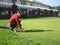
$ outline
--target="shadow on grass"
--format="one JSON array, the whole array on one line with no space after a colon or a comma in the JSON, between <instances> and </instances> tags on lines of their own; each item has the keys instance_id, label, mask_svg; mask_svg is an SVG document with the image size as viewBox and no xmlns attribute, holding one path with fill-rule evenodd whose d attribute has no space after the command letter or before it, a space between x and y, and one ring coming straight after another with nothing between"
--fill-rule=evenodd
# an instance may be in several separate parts
<instances>
[{"instance_id":1,"label":"shadow on grass","mask_svg":"<svg viewBox=\"0 0 60 45\"><path fill-rule=\"evenodd\" d=\"M36 29L33 29L29 30L25 30L25 32L49 32L54 30L44 30ZM1 26L0 25L0 29L11 29L9 27ZM21 31L16 31L19 32Z\"/></svg>"},{"instance_id":2,"label":"shadow on grass","mask_svg":"<svg viewBox=\"0 0 60 45\"><path fill-rule=\"evenodd\" d=\"M25 30L25 32L49 32L54 30L41 30L37 29L34 29L30 30Z\"/></svg>"},{"instance_id":3,"label":"shadow on grass","mask_svg":"<svg viewBox=\"0 0 60 45\"><path fill-rule=\"evenodd\" d=\"M4 26L0 26L0 29L11 29L9 28Z\"/></svg>"}]
</instances>

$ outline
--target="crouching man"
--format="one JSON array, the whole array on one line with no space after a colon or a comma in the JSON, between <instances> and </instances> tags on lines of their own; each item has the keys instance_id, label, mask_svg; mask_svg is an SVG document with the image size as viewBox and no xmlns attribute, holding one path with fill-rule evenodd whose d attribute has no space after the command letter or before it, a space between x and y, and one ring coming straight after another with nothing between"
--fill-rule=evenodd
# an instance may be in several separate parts
<instances>
[{"instance_id":1,"label":"crouching man","mask_svg":"<svg viewBox=\"0 0 60 45\"><path fill-rule=\"evenodd\" d=\"M19 17L21 17L21 13L23 13L21 11L17 11L16 13L12 15L9 21L9 24L11 31L14 31L14 28L17 28L17 30L15 30L15 32L18 31L19 28L21 32L22 30L23 32L21 21L20 22Z\"/></svg>"}]
</instances>

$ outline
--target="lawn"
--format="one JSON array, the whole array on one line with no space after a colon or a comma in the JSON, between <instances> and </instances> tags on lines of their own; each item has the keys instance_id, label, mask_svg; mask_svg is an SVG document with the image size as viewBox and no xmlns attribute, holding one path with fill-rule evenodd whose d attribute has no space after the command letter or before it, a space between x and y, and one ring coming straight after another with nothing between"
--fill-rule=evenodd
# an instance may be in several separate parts
<instances>
[{"instance_id":1,"label":"lawn","mask_svg":"<svg viewBox=\"0 0 60 45\"><path fill-rule=\"evenodd\" d=\"M9 31L11 30L7 28L7 24L9 20L0 20L0 45L60 45L60 18L58 17L46 17L42 18L37 18L25 19L21 19L22 24L24 29L26 32L15 32Z\"/></svg>"}]
</instances>

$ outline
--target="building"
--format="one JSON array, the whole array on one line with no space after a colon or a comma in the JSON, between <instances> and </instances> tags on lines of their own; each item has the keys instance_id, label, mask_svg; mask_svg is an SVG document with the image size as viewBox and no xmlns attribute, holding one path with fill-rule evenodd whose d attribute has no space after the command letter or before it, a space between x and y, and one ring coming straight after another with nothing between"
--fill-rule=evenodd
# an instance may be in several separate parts
<instances>
[{"instance_id":1,"label":"building","mask_svg":"<svg viewBox=\"0 0 60 45\"><path fill-rule=\"evenodd\" d=\"M25 11L23 11L28 13L29 11L32 11L32 10L37 10L37 9L40 9L40 10L48 10L49 11L49 10L52 10L52 11L58 11L57 9L50 9L50 6L47 5L40 2L38 2L34 0L0 0L0 8L3 8L4 9L4 8L11 8L12 5L13 5L14 2L17 5L19 9L24 9ZM3 7L5 7L3 8Z\"/></svg>"},{"instance_id":2,"label":"building","mask_svg":"<svg viewBox=\"0 0 60 45\"><path fill-rule=\"evenodd\" d=\"M12 4L15 3L19 6L17 7L21 6L20 7L24 6L22 7L26 6L24 7L31 7L29 6L33 7L40 8L44 9L42 8L46 9L44 8L49 9L49 6L44 4L43 3L32 0L0 0L0 7L11 7Z\"/></svg>"},{"instance_id":3,"label":"building","mask_svg":"<svg viewBox=\"0 0 60 45\"><path fill-rule=\"evenodd\" d=\"M40 2L38 2L34 0L0 0L0 7L12 7L10 6L14 3L16 3L16 6L17 4L19 8L22 7L23 7L26 8L24 7L29 8L37 8L50 10L49 6ZM56 10L56 9L55 8L55 10Z\"/></svg>"}]
</instances>

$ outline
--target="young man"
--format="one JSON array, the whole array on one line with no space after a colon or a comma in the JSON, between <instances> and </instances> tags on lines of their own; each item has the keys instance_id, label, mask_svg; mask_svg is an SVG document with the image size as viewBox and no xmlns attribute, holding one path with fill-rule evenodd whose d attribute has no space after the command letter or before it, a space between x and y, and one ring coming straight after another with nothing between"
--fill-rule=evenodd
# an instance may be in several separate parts
<instances>
[{"instance_id":1,"label":"young man","mask_svg":"<svg viewBox=\"0 0 60 45\"><path fill-rule=\"evenodd\" d=\"M21 31L23 31L22 27L21 22L19 19L20 16L21 18L21 11L17 11L16 13L12 15L9 22L9 27L10 25L12 32L13 30L13 29L17 27L21 29Z\"/></svg>"}]
</instances>

